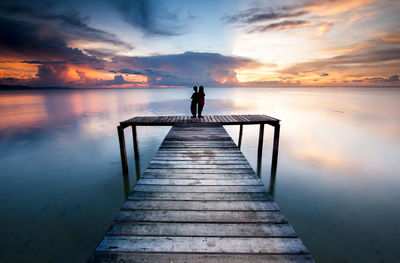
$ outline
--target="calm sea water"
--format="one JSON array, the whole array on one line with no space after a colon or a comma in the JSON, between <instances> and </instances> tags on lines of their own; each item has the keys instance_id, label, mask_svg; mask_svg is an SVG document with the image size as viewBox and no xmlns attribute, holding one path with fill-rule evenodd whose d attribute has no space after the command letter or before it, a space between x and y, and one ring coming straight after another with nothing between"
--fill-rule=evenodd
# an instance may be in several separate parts
<instances>
[{"instance_id":1,"label":"calm sea water","mask_svg":"<svg viewBox=\"0 0 400 263\"><path fill-rule=\"evenodd\" d=\"M400 235L400 88L208 88L204 114L266 114L281 119L280 151L275 189L275 199L317 262L398 262ZM116 128L118 122L139 115L180 115L189 113L191 89L147 89L119 90L60 90L0 91L0 262L85 262L103 236L125 198ZM138 127L142 171L146 167L167 132L169 127ZM242 150L255 169L256 165L258 126L244 126ZM262 168L262 178L267 188L269 181L273 128L266 127ZM135 179L131 133L129 128L126 132L130 170L130 187L134 187ZM238 127L228 126L227 130L236 141L238 136Z\"/></svg>"}]
</instances>

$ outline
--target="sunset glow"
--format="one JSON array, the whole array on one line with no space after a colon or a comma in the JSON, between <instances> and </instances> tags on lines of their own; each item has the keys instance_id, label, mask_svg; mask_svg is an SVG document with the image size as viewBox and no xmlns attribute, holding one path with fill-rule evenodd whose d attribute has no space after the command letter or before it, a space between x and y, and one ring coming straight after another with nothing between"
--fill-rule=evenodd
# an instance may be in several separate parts
<instances>
[{"instance_id":1,"label":"sunset glow","mask_svg":"<svg viewBox=\"0 0 400 263\"><path fill-rule=\"evenodd\" d=\"M108 88L119 87L166 87L189 86L200 83L209 86L398 86L400 71L400 33L398 29L400 13L400 3L394 0L378 1L374 0L298 1L182 1L86 1L82 3L78 1L31 2L23 1L6 1L0 5L1 36L6 36L0 42L0 84L45 87Z\"/></svg>"}]
</instances>

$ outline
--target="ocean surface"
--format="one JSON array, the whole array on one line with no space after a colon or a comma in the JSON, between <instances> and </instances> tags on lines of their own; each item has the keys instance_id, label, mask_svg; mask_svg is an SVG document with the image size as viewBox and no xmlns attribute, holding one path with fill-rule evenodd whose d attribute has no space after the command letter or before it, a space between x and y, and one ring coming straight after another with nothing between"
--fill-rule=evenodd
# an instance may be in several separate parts
<instances>
[{"instance_id":1,"label":"ocean surface","mask_svg":"<svg viewBox=\"0 0 400 263\"><path fill-rule=\"evenodd\" d=\"M278 166L274 195L278 204L316 261L323 262L399 262L400 251L400 88L206 88L206 102L204 114L266 114L281 120L281 131ZM124 200L127 183L122 176L116 127L120 121L139 115L188 115L192 90L188 88L163 89L49 90L0 91L0 262L85 262L102 238ZM138 136L142 172L146 167L168 131L169 127L138 127ZM244 126L242 150L252 165L256 169L258 126ZM265 126L261 179L269 188L273 127ZM133 158L131 130L127 128L126 135L130 174L129 189L135 185L135 165ZM237 142L238 126L226 126L227 130Z\"/></svg>"}]
</instances>

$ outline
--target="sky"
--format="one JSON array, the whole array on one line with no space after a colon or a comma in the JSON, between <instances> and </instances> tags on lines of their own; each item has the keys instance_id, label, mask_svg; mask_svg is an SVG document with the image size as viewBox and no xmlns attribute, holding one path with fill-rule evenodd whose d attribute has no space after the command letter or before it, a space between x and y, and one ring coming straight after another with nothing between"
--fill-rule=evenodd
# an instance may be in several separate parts
<instances>
[{"instance_id":1,"label":"sky","mask_svg":"<svg viewBox=\"0 0 400 263\"><path fill-rule=\"evenodd\" d=\"M194 85L235 87L256 86L400 86L400 0L313 0L309 1L289 0L284 1L204 0L200 1L182 0L142 0L52 1L2 0L0 4L0 84L39 87L109 88L166 87L185 87Z\"/></svg>"}]
</instances>

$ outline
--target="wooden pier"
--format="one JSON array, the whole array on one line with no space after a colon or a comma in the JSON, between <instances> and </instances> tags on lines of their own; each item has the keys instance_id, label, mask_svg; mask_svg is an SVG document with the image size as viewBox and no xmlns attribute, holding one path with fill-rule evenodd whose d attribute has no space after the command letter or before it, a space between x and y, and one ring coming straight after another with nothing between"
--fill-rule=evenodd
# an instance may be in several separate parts
<instances>
[{"instance_id":1,"label":"wooden pier","mask_svg":"<svg viewBox=\"0 0 400 263\"><path fill-rule=\"evenodd\" d=\"M127 200L122 206L106 234L88 262L314 262L303 244L287 221L242 153L222 125L233 124L260 124L260 141L262 146L262 134L265 122L275 127L275 139L279 137L279 120L263 115L237 115L235 116L208 116L200 120L181 116L135 118L121 123L118 129L120 141L123 173L127 175L126 153L123 129L132 125L135 158L139 158L136 130L136 125L172 125L171 129ZM277 155L278 142L274 146Z\"/></svg>"}]
</instances>

